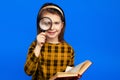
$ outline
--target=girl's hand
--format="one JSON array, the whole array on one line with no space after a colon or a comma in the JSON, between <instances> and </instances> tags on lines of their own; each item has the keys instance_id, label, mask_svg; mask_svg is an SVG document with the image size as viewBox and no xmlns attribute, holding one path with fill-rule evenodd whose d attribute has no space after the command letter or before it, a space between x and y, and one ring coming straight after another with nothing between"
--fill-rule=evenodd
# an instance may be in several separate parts
<instances>
[{"instance_id":1,"label":"girl's hand","mask_svg":"<svg viewBox=\"0 0 120 80\"><path fill-rule=\"evenodd\" d=\"M37 57L39 57L41 48L45 42L46 36L47 35L43 32L41 32L41 33L37 35L37 44L34 50L36 58Z\"/></svg>"},{"instance_id":2,"label":"girl's hand","mask_svg":"<svg viewBox=\"0 0 120 80\"><path fill-rule=\"evenodd\" d=\"M78 74L78 78L79 80L82 76L83 75Z\"/></svg>"},{"instance_id":3,"label":"girl's hand","mask_svg":"<svg viewBox=\"0 0 120 80\"><path fill-rule=\"evenodd\" d=\"M46 38L46 33L45 32L41 32L41 33L37 35L37 45L39 45L39 47L42 47L45 42Z\"/></svg>"}]
</instances>

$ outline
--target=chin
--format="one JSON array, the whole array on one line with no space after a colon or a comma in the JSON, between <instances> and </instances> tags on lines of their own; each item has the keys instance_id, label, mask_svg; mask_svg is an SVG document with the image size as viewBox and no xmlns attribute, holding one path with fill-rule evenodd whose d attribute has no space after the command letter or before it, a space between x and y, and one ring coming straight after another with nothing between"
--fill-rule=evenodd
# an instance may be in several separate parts
<instances>
[{"instance_id":1,"label":"chin","mask_svg":"<svg viewBox=\"0 0 120 80\"><path fill-rule=\"evenodd\" d=\"M56 38L58 36L53 35L49 35L46 37L51 38Z\"/></svg>"}]
</instances>

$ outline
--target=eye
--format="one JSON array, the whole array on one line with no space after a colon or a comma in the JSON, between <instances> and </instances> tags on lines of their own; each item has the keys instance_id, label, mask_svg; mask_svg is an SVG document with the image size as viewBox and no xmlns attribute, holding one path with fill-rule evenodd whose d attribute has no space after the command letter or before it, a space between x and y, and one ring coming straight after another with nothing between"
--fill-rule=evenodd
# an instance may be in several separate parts
<instances>
[{"instance_id":1,"label":"eye","mask_svg":"<svg viewBox=\"0 0 120 80\"><path fill-rule=\"evenodd\" d=\"M61 23L59 22L54 22L55 25L59 25Z\"/></svg>"},{"instance_id":2,"label":"eye","mask_svg":"<svg viewBox=\"0 0 120 80\"><path fill-rule=\"evenodd\" d=\"M50 23L52 22L43 22L42 24L47 26L52 24Z\"/></svg>"}]
</instances>

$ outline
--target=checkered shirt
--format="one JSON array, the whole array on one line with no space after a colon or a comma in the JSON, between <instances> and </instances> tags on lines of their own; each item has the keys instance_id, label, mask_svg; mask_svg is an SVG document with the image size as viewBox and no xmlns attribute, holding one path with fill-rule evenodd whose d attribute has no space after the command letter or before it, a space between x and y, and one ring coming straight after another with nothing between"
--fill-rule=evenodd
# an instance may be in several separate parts
<instances>
[{"instance_id":1,"label":"checkered shirt","mask_svg":"<svg viewBox=\"0 0 120 80\"><path fill-rule=\"evenodd\" d=\"M25 72L29 75L32 75L32 80L49 80L49 78L56 74L58 72L64 72L67 66L74 66L74 53L73 49L70 45L65 42L63 42L56 44L49 43L45 43L42 48L40 54L40 56L38 57L35 56L34 49L36 45L36 42L33 42L30 47L28 51L27 59L24 67Z\"/></svg>"}]
</instances>

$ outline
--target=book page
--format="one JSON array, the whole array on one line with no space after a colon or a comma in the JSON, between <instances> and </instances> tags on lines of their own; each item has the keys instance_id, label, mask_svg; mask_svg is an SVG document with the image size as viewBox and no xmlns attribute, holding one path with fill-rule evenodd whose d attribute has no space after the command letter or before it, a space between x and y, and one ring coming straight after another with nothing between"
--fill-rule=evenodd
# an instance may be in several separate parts
<instances>
[{"instance_id":1,"label":"book page","mask_svg":"<svg viewBox=\"0 0 120 80\"><path fill-rule=\"evenodd\" d=\"M70 72L75 73L79 72L80 69L84 63L84 62L72 68L68 71L66 72Z\"/></svg>"},{"instance_id":2,"label":"book page","mask_svg":"<svg viewBox=\"0 0 120 80\"><path fill-rule=\"evenodd\" d=\"M82 75L88 68L88 66L89 68L92 63L92 62L88 60L86 61L85 62L81 67L79 71L79 75L80 73Z\"/></svg>"},{"instance_id":3,"label":"book page","mask_svg":"<svg viewBox=\"0 0 120 80\"><path fill-rule=\"evenodd\" d=\"M67 72L73 68L74 67L68 66L67 67L65 71L66 72Z\"/></svg>"},{"instance_id":4,"label":"book page","mask_svg":"<svg viewBox=\"0 0 120 80\"><path fill-rule=\"evenodd\" d=\"M69 70L66 72L78 73L82 75L92 63L91 61L87 60L81 63Z\"/></svg>"}]
</instances>

